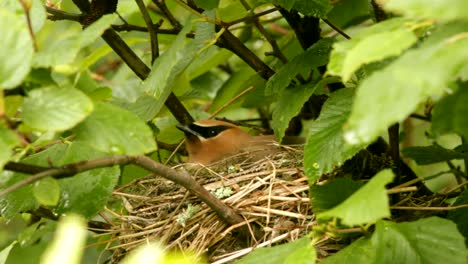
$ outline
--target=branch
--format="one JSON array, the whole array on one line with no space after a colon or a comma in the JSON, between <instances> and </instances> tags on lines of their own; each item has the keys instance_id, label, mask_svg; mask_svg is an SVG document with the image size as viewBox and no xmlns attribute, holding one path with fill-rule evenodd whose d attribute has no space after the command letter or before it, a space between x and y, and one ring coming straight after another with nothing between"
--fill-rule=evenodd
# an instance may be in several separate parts
<instances>
[{"instance_id":1,"label":"branch","mask_svg":"<svg viewBox=\"0 0 468 264\"><path fill-rule=\"evenodd\" d=\"M166 5L165 0L153 0L152 2L157 6L175 29L179 29L179 31L182 27L182 25L180 23L173 15L169 10Z\"/></svg>"},{"instance_id":2,"label":"branch","mask_svg":"<svg viewBox=\"0 0 468 264\"><path fill-rule=\"evenodd\" d=\"M4 196L20 188L47 177L62 178L70 177L82 172L98 168L132 164L139 166L159 176L161 176L182 186L209 206L225 222L231 225L242 223L245 220L231 208L217 199L209 192L189 175L185 173L181 173L171 168L165 166L145 156L114 156L68 164L58 168L51 168L38 173L14 184L0 191L0 197ZM243 231L249 233L246 229Z\"/></svg>"},{"instance_id":3,"label":"branch","mask_svg":"<svg viewBox=\"0 0 468 264\"><path fill-rule=\"evenodd\" d=\"M145 22L147 26L150 37L151 48L152 56L151 62L153 63L156 58L159 57L159 53L158 40L155 25L154 25L143 1L144 0L136 0L138 6ZM159 25L156 26L159 27Z\"/></svg>"}]
</instances>

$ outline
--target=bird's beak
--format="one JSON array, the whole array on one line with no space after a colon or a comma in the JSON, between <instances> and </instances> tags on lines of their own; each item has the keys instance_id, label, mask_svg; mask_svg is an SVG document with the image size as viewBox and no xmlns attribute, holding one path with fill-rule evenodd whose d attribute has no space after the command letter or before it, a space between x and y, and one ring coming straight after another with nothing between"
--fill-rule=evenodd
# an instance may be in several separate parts
<instances>
[{"instance_id":1,"label":"bird's beak","mask_svg":"<svg viewBox=\"0 0 468 264\"><path fill-rule=\"evenodd\" d=\"M177 124L176 126L179 130L183 131L186 136L189 135L200 137L202 137L199 133L193 130L188 126L187 125Z\"/></svg>"}]
</instances>

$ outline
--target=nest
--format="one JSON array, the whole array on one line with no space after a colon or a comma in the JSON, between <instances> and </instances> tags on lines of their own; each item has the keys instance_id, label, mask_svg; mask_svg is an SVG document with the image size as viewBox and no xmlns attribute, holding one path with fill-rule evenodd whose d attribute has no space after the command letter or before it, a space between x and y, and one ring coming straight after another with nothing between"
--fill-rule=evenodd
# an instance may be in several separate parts
<instances>
[{"instance_id":1,"label":"nest","mask_svg":"<svg viewBox=\"0 0 468 264\"><path fill-rule=\"evenodd\" d=\"M261 160L253 162L246 157L232 165L232 160L224 160L213 166L192 168L191 173L205 188L243 217L246 221L236 226L230 226L220 220L212 210L184 188L162 178L154 175L139 179L116 190L113 194L116 199L122 201L125 211L118 213L108 210L114 217L114 228L106 232L114 237L110 240L118 241L107 249L113 250L113 259L117 260L128 251L148 241L158 241L163 243L167 249L189 251L208 258L209 262L225 263L249 253L252 249L295 240L307 234L315 222L308 195L309 186L302 167L303 155L302 147L283 147L282 151ZM238 228L246 225L252 232L254 226L262 230L263 236L259 239L252 234L249 239L237 233Z\"/></svg>"}]
</instances>

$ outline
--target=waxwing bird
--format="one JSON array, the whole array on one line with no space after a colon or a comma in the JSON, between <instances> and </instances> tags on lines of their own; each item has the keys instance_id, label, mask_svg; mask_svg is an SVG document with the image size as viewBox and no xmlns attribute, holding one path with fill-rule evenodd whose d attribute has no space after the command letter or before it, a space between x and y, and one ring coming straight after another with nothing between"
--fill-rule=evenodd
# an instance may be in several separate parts
<instances>
[{"instance_id":1,"label":"waxwing bird","mask_svg":"<svg viewBox=\"0 0 468 264\"><path fill-rule=\"evenodd\" d=\"M200 163L206 165L222 159L239 153L246 152L250 153L254 151L261 156L264 157L270 153L274 149L278 149L278 145L274 139L274 136L253 136L234 124L217 120L200 120L187 125L177 125L177 128L184 132L186 140L186 148L189 155L189 161L195 163Z\"/></svg>"}]
</instances>

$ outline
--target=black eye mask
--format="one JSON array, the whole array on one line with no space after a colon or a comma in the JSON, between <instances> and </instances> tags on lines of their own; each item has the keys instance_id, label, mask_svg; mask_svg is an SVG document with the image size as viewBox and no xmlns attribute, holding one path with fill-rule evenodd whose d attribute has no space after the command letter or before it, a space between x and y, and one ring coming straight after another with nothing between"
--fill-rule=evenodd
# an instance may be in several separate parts
<instances>
[{"instance_id":1,"label":"black eye mask","mask_svg":"<svg viewBox=\"0 0 468 264\"><path fill-rule=\"evenodd\" d=\"M211 138L216 136L223 131L228 129L231 127L227 126L223 126L223 125L204 127L206 126L200 126L195 124L191 124L188 126L190 129L190 130L194 131L204 138L206 139Z\"/></svg>"}]
</instances>

